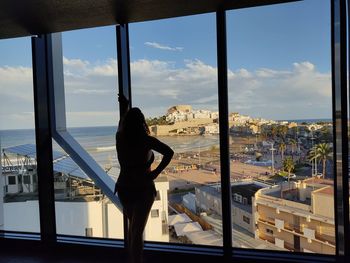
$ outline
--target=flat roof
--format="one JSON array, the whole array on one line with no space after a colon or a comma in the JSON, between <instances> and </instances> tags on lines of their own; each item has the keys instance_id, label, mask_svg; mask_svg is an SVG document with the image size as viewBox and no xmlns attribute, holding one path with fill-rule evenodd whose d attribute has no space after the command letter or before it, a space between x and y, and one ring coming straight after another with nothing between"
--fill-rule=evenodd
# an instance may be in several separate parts
<instances>
[{"instance_id":1,"label":"flat roof","mask_svg":"<svg viewBox=\"0 0 350 263\"><path fill-rule=\"evenodd\" d=\"M3 151L6 152L23 156L31 158L36 159L36 145L34 144L21 144L23 145L18 145L10 147L4 148ZM55 160L60 158L66 155L58 151L53 150L53 159Z\"/></svg>"},{"instance_id":2,"label":"flat roof","mask_svg":"<svg viewBox=\"0 0 350 263\"><path fill-rule=\"evenodd\" d=\"M215 12L221 9L233 9L270 4L299 1L297 0L194 0L107 0L32 0L0 0L0 39L19 37L72 30L78 29L145 21L167 18Z\"/></svg>"},{"instance_id":3,"label":"flat roof","mask_svg":"<svg viewBox=\"0 0 350 263\"><path fill-rule=\"evenodd\" d=\"M67 154L57 151L53 150L53 169L55 172L59 172L75 177L86 180L91 180L81 169ZM11 153L34 159L36 159L36 144L25 144L4 148L3 151L6 152Z\"/></svg>"},{"instance_id":4,"label":"flat roof","mask_svg":"<svg viewBox=\"0 0 350 263\"><path fill-rule=\"evenodd\" d=\"M313 192L314 194L318 194L319 193L333 196L334 195L334 191L333 187L329 186L327 187L325 187L320 189Z\"/></svg>"},{"instance_id":5,"label":"flat roof","mask_svg":"<svg viewBox=\"0 0 350 263\"><path fill-rule=\"evenodd\" d=\"M231 185L231 192L233 196L236 193L241 195L244 197L253 197L258 190L265 187L252 183L248 184L240 185Z\"/></svg>"},{"instance_id":6,"label":"flat roof","mask_svg":"<svg viewBox=\"0 0 350 263\"><path fill-rule=\"evenodd\" d=\"M317 178L318 177L314 177L306 179L302 182L312 184L320 184L332 186L334 185L334 181L329 179Z\"/></svg>"}]
</instances>

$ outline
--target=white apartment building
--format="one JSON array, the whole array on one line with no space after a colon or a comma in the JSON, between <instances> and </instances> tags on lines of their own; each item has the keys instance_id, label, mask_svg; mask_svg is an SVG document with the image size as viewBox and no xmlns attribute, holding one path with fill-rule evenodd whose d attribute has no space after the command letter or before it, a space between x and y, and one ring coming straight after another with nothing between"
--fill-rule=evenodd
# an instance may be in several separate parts
<instances>
[{"instance_id":1,"label":"white apartment building","mask_svg":"<svg viewBox=\"0 0 350 263\"><path fill-rule=\"evenodd\" d=\"M180 105L176 106L171 107L166 116L166 121L173 123L179 122L190 121L194 119L217 119L218 117L218 112L212 112L208 110L192 110L192 107L188 108L189 106L184 108L179 106L182 106Z\"/></svg>"},{"instance_id":2,"label":"white apartment building","mask_svg":"<svg viewBox=\"0 0 350 263\"><path fill-rule=\"evenodd\" d=\"M88 236L110 238L123 238L123 214L117 207L104 196L98 196L83 200L78 196L62 200L56 199L55 203L56 213L56 225L57 233L61 234L81 236ZM31 232L40 232L39 207L38 200L34 200L32 192L32 200L4 202L4 197L3 188L4 180L0 180L0 230ZM168 223L168 195L169 183L166 177L161 176L155 182L157 193L157 197L153 204L144 233L145 239L153 241L169 242ZM23 191L21 195L23 199Z\"/></svg>"}]
</instances>

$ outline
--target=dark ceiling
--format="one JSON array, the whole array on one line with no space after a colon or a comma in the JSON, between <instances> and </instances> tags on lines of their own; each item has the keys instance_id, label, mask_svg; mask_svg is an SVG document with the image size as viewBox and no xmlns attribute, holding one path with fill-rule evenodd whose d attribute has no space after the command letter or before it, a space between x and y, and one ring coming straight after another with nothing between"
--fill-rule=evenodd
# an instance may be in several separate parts
<instances>
[{"instance_id":1,"label":"dark ceiling","mask_svg":"<svg viewBox=\"0 0 350 263\"><path fill-rule=\"evenodd\" d=\"M119 23L128 23L197 14L210 12L214 12L220 9L230 9L285 2L290 2L294 0L0 0L0 39L40 34L45 33L66 31L69 30L118 24Z\"/></svg>"}]
</instances>

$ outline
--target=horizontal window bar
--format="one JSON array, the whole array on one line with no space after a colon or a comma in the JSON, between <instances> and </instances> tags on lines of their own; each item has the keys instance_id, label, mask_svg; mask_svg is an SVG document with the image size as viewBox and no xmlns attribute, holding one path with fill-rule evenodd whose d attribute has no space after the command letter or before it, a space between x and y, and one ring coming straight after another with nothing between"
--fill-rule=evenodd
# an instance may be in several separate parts
<instances>
[{"instance_id":1,"label":"horizontal window bar","mask_svg":"<svg viewBox=\"0 0 350 263\"><path fill-rule=\"evenodd\" d=\"M80 237L66 236L58 235L57 238L57 242L60 243L68 243L86 245L92 245L110 247L117 247L122 248L124 247L124 243L122 240L112 239L111 240L99 238Z\"/></svg>"},{"instance_id":2,"label":"horizontal window bar","mask_svg":"<svg viewBox=\"0 0 350 263\"><path fill-rule=\"evenodd\" d=\"M196 246L181 245L165 244L157 244L146 242L145 243L145 250L153 250L157 251L176 252L183 253L198 254L209 255L218 256L222 256L223 254L223 249L221 248L216 248Z\"/></svg>"},{"instance_id":3,"label":"horizontal window bar","mask_svg":"<svg viewBox=\"0 0 350 263\"><path fill-rule=\"evenodd\" d=\"M31 240L35 240L40 241L41 239L41 238L40 234L28 233L21 233L13 231L1 231L0 236L0 238L9 239L16 239Z\"/></svg>"},{"instance_id":4,"label":"horizontal window bar","mask_svg":"<svg viewBox=\"0 0 350 263\"><path fill-rule=\"evenodd\" d=\"M235 248L236 249L232 249L232 254L233 258L240 259L246 259L262 261L264 262L268 260L275 262L279 261L288 262L316 262L320 263L325 262L336 262L336 255L312 254L302 253L292 252L294 253L288 252L280 252L268 250L239 249Z\"/></svg>"}]
</instances>

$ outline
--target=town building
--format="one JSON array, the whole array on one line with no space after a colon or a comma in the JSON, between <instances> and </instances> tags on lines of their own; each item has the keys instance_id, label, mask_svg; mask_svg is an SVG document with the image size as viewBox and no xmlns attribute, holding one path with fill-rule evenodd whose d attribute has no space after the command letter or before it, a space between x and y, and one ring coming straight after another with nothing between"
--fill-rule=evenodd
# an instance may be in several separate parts
<instances>
[{"instance_id":1,"label":"town building","mask_svg":"<svg viewBox=\"0 0 350 263\"><path fill-rule=\"evenodd\" d=\"M307 252L325 254L335 254L334 200L333 181L319 178L311 178L302 181L286 183L261 189L256 192L253 206L253 210L256 227L255 234L255 238L265 240L279 247L298 252Z\"/></svg>"},{"instance_id":2,"label":"town building","mask_svg":"<svg viewBox=\"0 0 350 263\"><path fill-rule=\"evenodd\" d=\"M113 204L94 183L73 161L70 157L55 150L53 154L56 158L54 162L54 178L55 206L57 230L58 234L106 238L123 238L123 212ZM7 153L8 160L12 159L10 153L15 154L17 162L10 167L17 169L7 169L1 165L0 190L0 230L31 232L40 232L38 195L36 184L37 173L35 161L35 145L28 144L5 148L2 154ZM166 176L161 175L155 181L157 195L150 212L144 234L146 240L165 242L169 242L168 217L168 197L169 183ZM115 168L108 171L116 179L119 170ZM26 215L26 221L24 225L22 215ZM5 161L3 155L1 161Z\"/></svg>"},{"instance_id":3,"label":"town building","mask_svg":"<svg viewBox=\"0 0 350 263\"><path fill-rule=\"evenodd\" d=\"M231 183L232 205L231 203L232 217L232 223L239 226L248 231L253 235L255 231L255 225L253 217L253 212L252 205L254 202L254 198L255 194L258 190L269 186L263 183L251 180L245 180L243 181L235 182ZM220 186L216 184L213 185L196 187L195 190L196 202L196 206L199 211L204 211L208 213L214 213L222 217L221 193Z\"/></svg>"}]
</instances>

